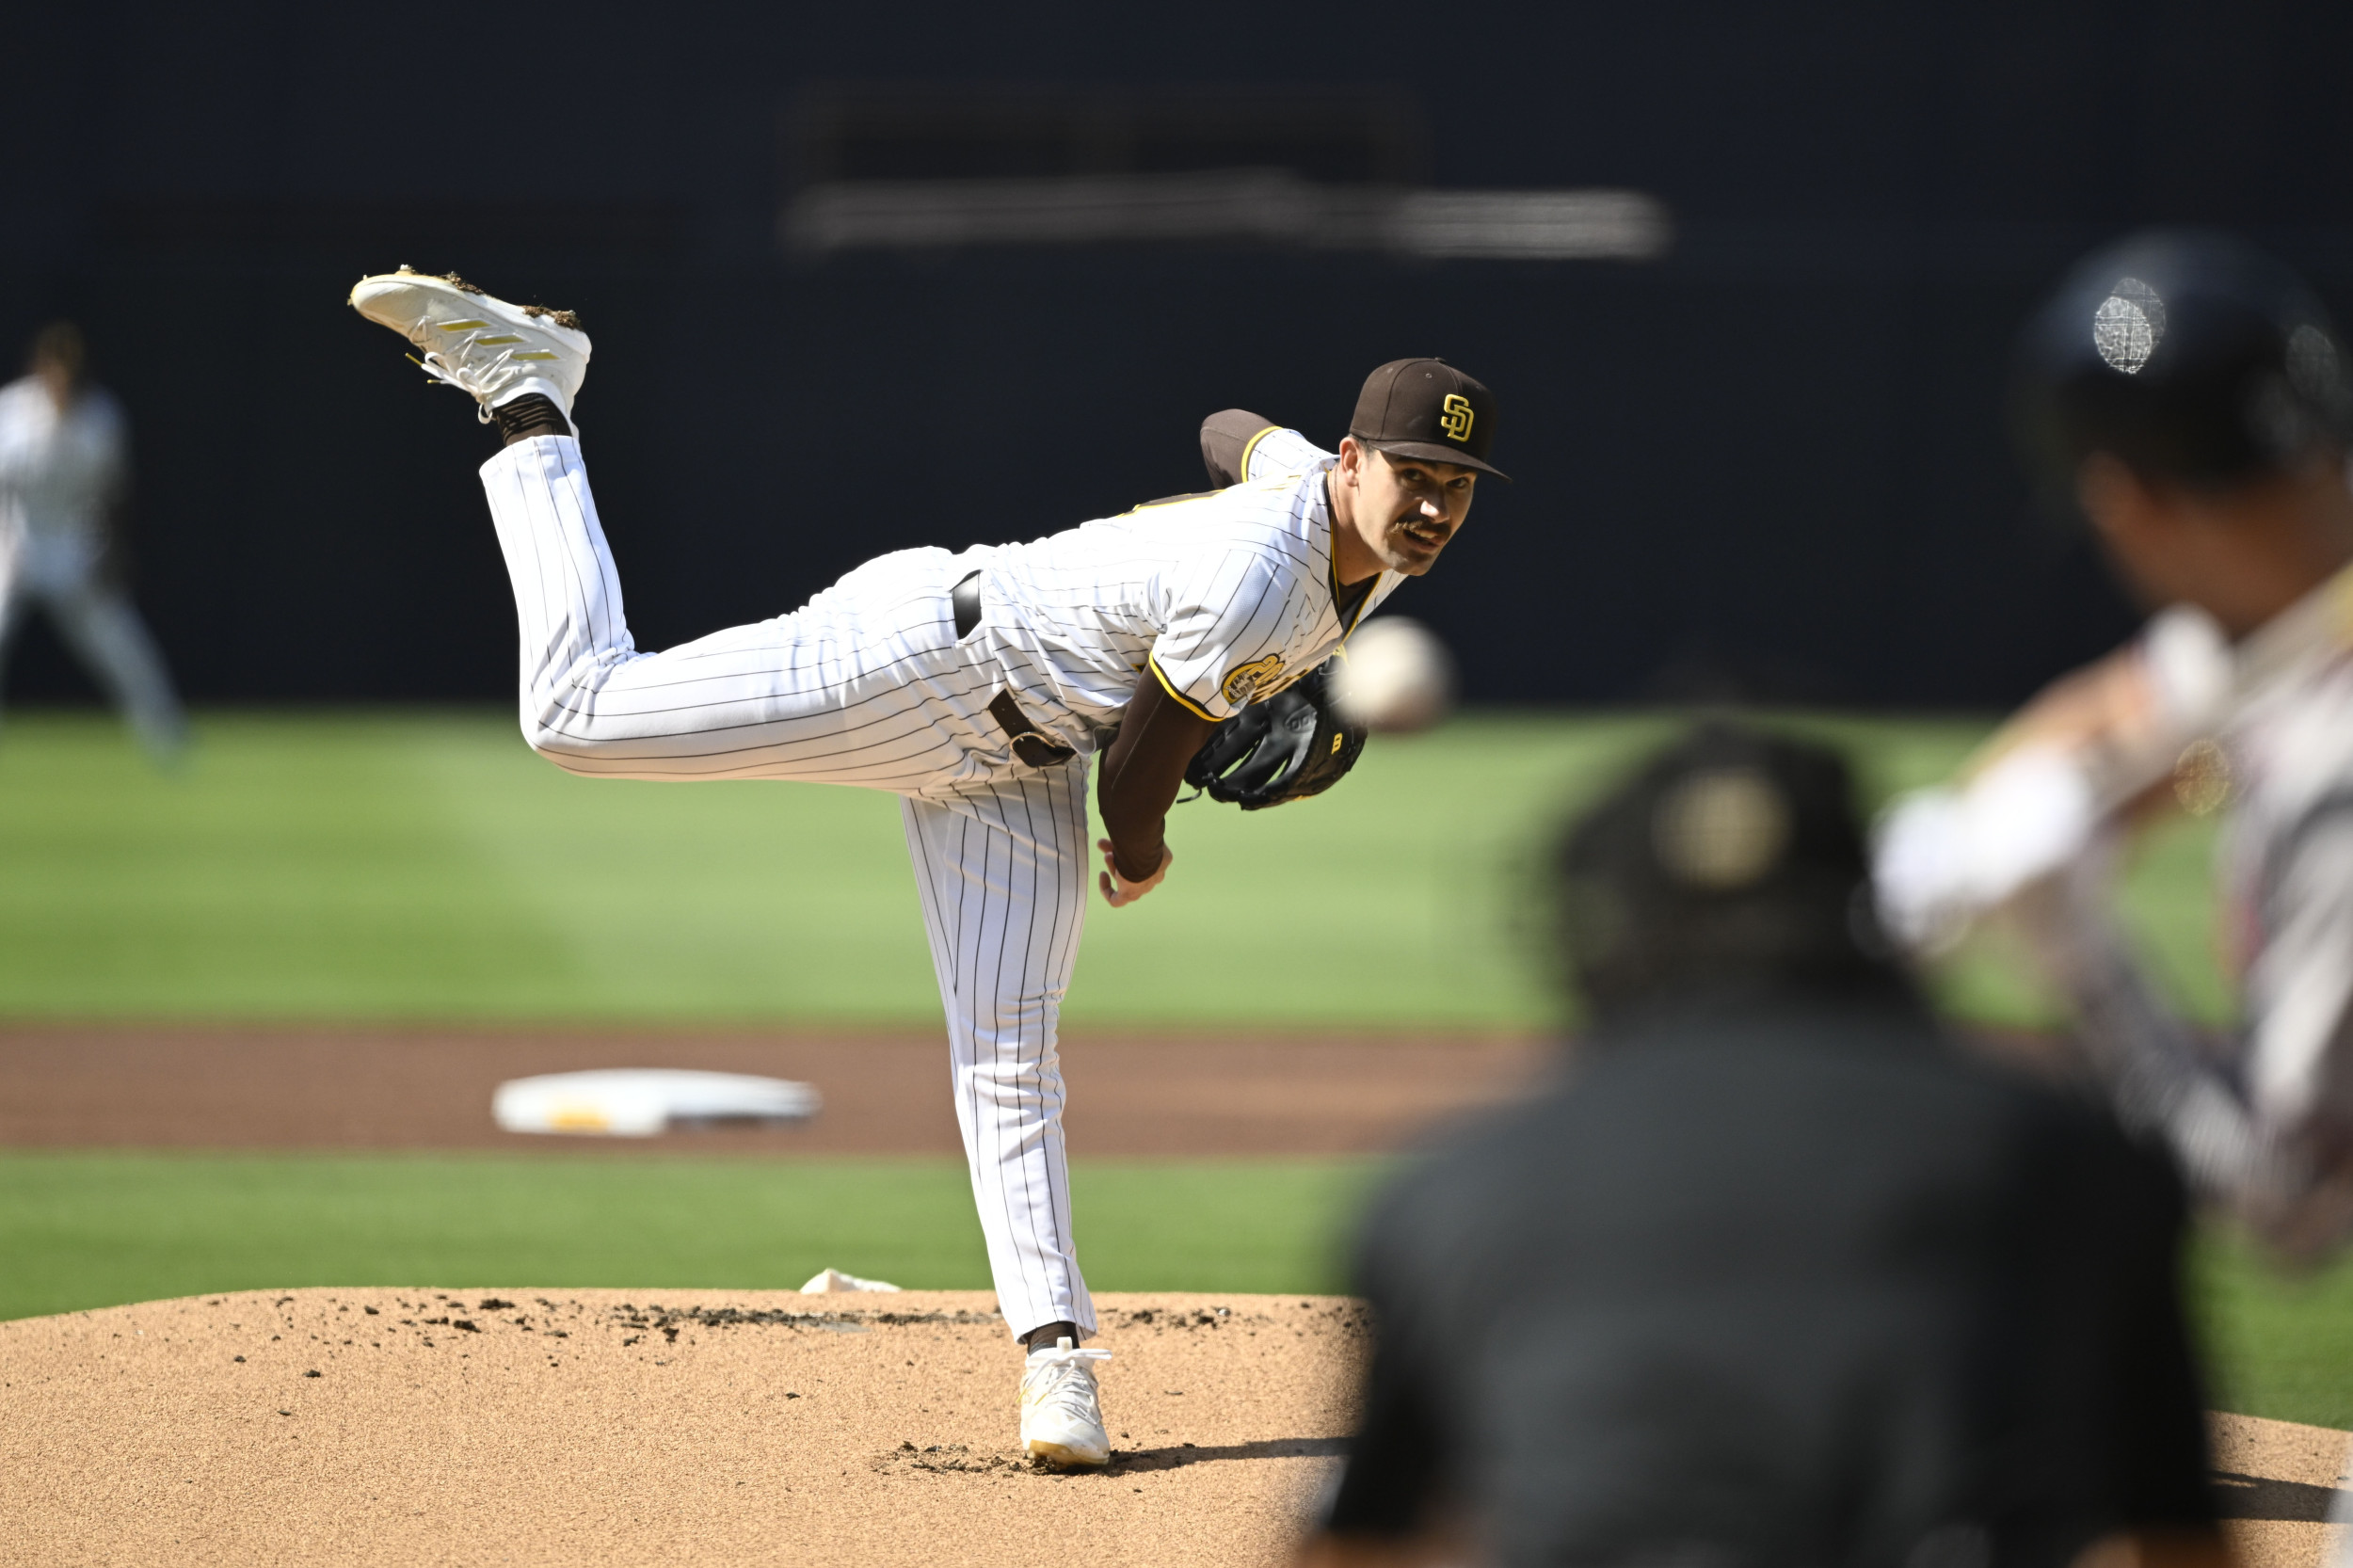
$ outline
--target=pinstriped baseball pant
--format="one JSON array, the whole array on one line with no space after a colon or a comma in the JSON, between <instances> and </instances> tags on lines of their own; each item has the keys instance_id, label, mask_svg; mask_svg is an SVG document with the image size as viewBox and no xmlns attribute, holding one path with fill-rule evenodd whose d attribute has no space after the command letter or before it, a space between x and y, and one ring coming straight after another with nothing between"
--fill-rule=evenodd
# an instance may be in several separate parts
<instances>
[{"instance_id":1,"label":"pinstriped baseball pant","mask_svg":"<svg viewBox=\"0 0 2353 1568\"><path fill-rule=\"evenodd\" d=\"M958 1117L1000 1307L1016 1333L1066 1320L1092 1334L1096 1316L1073 1251L1056 1026L1078 951L1088 884L1085 759L937 797L903 796L903 816L949 1029Z\"/></svg>"},{"instance_id":2,"label":"pinstriped baseball pant","mask_svg":"<svg viewBox=\"0 0 2353 1568\"><path fill-rule=\"evenodd\" d=\"M626 627L621 590L574 439L540 438L507 447L480 471L519 608L521 728L535 751L584 776L668 780L758 778L831 782L897 792L950 1034L954 1103L1000 1305L1015 1336L1058 1320L1096 1326L1072 1241L1056 1026L1080 942L1088 875L1085 758L1040 771L1021 766L985 708L1002 679L955 641L949 588L979 560L938 551L904 552L866 564L793 613L650 654L637 651Z\"/></svg>"}]
</instances>

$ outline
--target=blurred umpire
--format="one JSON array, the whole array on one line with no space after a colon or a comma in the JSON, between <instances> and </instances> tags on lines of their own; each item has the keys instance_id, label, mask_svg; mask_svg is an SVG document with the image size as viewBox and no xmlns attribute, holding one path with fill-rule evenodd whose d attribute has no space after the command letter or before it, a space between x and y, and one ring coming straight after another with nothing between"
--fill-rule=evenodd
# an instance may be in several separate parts
<instances>
[{"instance_id":1,"label":"blurred umpire","mask_svg":"<svg viewBox=\"0 0 2353 1568\"><path fill-rule=\"evenodd\" d=\"M1995 911L2020 921L2080 1017L2089 1061L2128 1120L2165 1133L2196 1182L2291 1255L2316 1256L2353 1229L2353 500L2346 471L2353 395L2337 330L2306 285L2277 261L2221 234L2157 231L2087 258L2028 327L2020 356L2019 429L2044 482L2078 504L2123 582L2155 614L2143 634L2109 658L2059 682L2008 725L1961 786L1917 796L1897 811L1881 844L1881 883L1892 926L1929 948ZM2244 1025L2221 1042L2199 1041L2159 1001L2112 917L2114 874L2132 835L2159 810L2223 811L2221 871Z\"/></svg>"},{"instance_id":2,"label":"blurred umpire","mask_svg":"<svg viewBox=\"0 0 2353 1568\"><path fill-rule=\"evenodd\" d=\"M1310 1564L1453 1560L1524 1564L1966 1568L2066 1563L2090 1544L2121 1539L2169 1562L2220 1562L2197 1383L2176 1284L2185 1205L2171 1168L2088 1105L1957 1052L1936 1031L1902 973L1881 955L1845 766L1819 746L1711 726L1661 752L1571 833L1558 859L1563 941L1595 1024L1555 1087L1461 1136L1404 1176L1375 1207L1357 1266L1378 1324L1361 1425Z\"/></svg>"}]
</instances>

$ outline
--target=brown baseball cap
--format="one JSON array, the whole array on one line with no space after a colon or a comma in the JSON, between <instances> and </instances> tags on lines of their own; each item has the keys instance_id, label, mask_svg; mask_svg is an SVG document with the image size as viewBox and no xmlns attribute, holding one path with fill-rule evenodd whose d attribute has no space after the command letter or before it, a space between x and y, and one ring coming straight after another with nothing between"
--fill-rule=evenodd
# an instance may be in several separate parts
<instances>
[{"instance_id":1,"label":"brown baseball cap","mask_svg":"<svg viewBox=\"0 0 2353 1568\"><path fill-rule=\"evenodd\" d=\"M1436 358L1399 360L1380 366L1366 379L1348 433L1362 443L1392 455L1466 466L1507 481L1509 477L1488 462L1497 414L1496 399L1484 385Z\"/></svg>"}]
</instances>

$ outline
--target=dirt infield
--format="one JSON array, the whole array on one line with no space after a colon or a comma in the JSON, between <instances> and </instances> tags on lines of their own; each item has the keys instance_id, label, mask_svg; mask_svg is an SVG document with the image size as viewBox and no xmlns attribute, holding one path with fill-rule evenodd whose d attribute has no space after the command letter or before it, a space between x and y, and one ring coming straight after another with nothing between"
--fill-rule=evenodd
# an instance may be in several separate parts
<instances>
[{"instance_id":1,"label":"dirt infield","mask_svg":"<svg viewBox=\"0 0 2353 1568\"><path fill-rule=\"evenodd\" d=\"M1234 1295L1104 1295L1102 1345L1115 1352L1102 1382L1117 1454L1108 1470L1060 1477L1018 1458L1013 1410L1017 1364L987 1292L913 1292L888 1297L508 1290L323 1289L197 1298L0 1323L0 1560L56 1564L546 1564L575 1568L654 1561L737 1564L1255 1564L1281 1562L1341 1449L1352 1377L1366 1338L1360 1307L1342 1299ZM2345 1434L2285 1423L2218 1416L2217 1456L2236 1541L2249 1568L2317 1568Z\"/></svg>"},{"instance_id":2,"label":"dirt infield","mask_svg":"<svg viewBox=\"0 0 2353 1568\"><path fill-rule=\"evenodd\" d=\"M1364 1320L1353 1303L1313 1297L1102 1295L1105 1402L1119 1453L1108 1472L1060 1476L1032 1470L1016 1452L1014 1354L986 1291L817 1298L770 1292L344 1288L201 1297L0 1324L0 1562L81 1563L729 1564L1279 1563L1338 1455ZM734 1154L954 1153L943 1046L936 1036L725 1032L114 1028L0 1028L0 1145L350 1148L486 1147ZM1071 1144L1082 1156L1376 1152L1532 1081L1548 1053L1528 1041L1087 1036L1065 1041ZM537 1139L498 1133L488 1113L495 1083L529 1073L618 1065L702 1067L808 1080L827 1097L815 1124L782 1131L721 1130L649 1141ZM2345 1434L2227 1415L2217 1418L2217 1471L2249 1568L2317 1568L2329 1545Z\"/></svg>"},{"instance_id":3,"label":"dirt infield","mask_svg":"<svg viewBox=\"0 0 2353 1568\"><path fill-rule=\"evenodd\" d=\"M763 1074L816 1083L826 1102L815 1122L783 1130L719 1129L650 1141L658 1148L717 1154L956 1154L945 1042L939 1035L726 1032L15 1026L0 1029L0 1146L398 1148L648 1146L641 1142L502 1134L489 1120L491 1090L505 1078L591 1067L689 1067ZM1080 1032L1063 1041L1070 1147L1080 1154L1154 1156L1352 1153L1391 1149L1429 1124L1507 1095L1539 1073L1547 1050L1530 1040L1097 1035Z\"/></svg>"},{"instance_id":4,"label":"dirt infield","mask_svg":"<svg viewBox=\"0 0 2353 1568\"><path fill-rule=\"evenodd\" d=\"M987 1292L912 1292L881 1302L774 1293L477 1292L344 1289L202 1298L0 1323L1 1560L49 1564L280 1563L748 1564L1244 1564L1281 1561L1347 1430L1346 1382L1363 1334L1360 1308L1331 1297L1103 1296L1104 1396L1117 1453L1107 1470L1058 1477L1019 1459L1014 1412L1018 1362Z\"/></svg>"},{"instance_id":5,"label":"dirt infield","mask_svg":"<svg viewBox=\"0 0 2353 1568\"><path fill-rule=\"evenodd\" d=\"M2238 1416L2214 1417L2216 1472L2233 1545L2246 1568L2313 1568L2332 1560L2341 1528L2328 1523L2347 1460L2347 1434L2332 1430Z\"/></svg>"}]
</instances>

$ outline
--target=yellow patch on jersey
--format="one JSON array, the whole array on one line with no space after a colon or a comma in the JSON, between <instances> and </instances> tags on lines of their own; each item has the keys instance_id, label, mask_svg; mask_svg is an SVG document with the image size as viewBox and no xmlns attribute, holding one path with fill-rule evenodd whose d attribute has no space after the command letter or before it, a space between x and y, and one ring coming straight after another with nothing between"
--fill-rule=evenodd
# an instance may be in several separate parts
<instances>
[{"instance_id":1,"label":"yellow patch on jersey","mask_svg":"<svg viewBox=\"0 0 2353 1568\"><path fill-rule=\"evenodd\" d=\"M1285 662L1279 653L1271 653L1238 666L1228 673L1221 687L1222 696L1235 707L1246 706L1257 697L1283 669Z\"/></svg>"}]
</instances>

